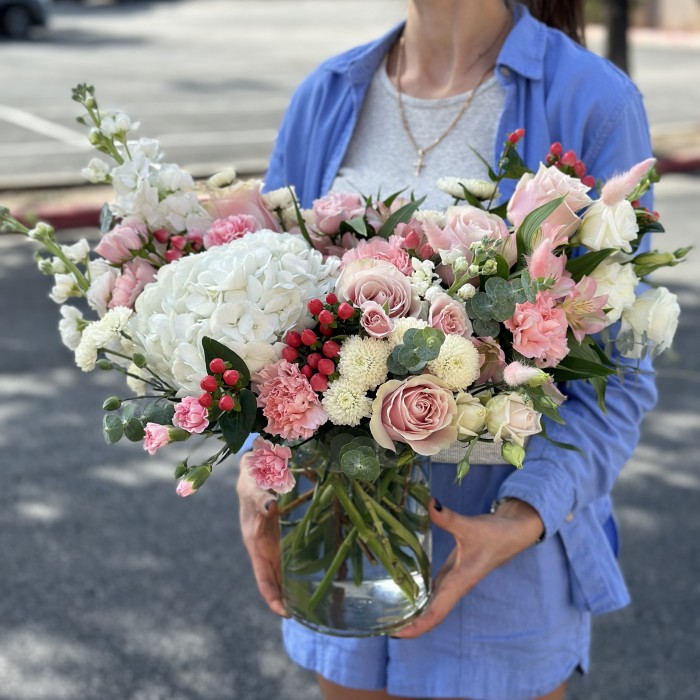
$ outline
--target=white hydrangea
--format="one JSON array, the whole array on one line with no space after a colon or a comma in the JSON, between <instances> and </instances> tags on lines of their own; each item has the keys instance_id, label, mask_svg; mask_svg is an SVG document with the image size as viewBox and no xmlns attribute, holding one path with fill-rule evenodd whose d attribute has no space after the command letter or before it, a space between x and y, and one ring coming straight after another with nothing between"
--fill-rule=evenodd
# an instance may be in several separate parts
<instances>
[{"instance_id":1,"label":"white hydrangea","mask_svg":"<svg viewBox=\"0 0 700 700\"><path fill-rule=\"evenodd\" d=\"M201 341L205 335L228 346L244 360L253 373L277 358L282 338L291 328L312 325L306 305L310 299L324 296L332 289L339 262L336 257L324 262L322 253L311 249L301 236L259 230L225 246L217 246L199 254L185 257L160 269L154 282L148 285L136 301L136 315L130 325L130 334L142 348L151 370L178 388L180 395L199 393L199 382L206 371Z\"/></svg>"},{"instance_id":2,"label":"white hydrangea","mask_svg":"<svg viewBox=\"0 0 700 700\"><path fill-rule=\"evenodd\" d=\"M457 199L465 199L463 188L467 190L472 196L481 201L496 199L501 196L496 184L486 180L479 179L448 177L438 179L437 184L438 189Z\"/></svg>"},{"instance_id":3,"label":"white hydrangea","mask_svg":"<svg viewBox=\"0 0 700 700\"><path fill-rule=\"evenodd\" d=\"M372 401L361 388L352 382L344 379L340 379L332 383L324 393L322 404L328 415L331 422L335 425L357 426L363 418L370 418L372 408Z\"/></svg>"},{"instance_id":4,"label":"white hydrangea","mask_svg":"<svg viewBox=\"0 0 700 700\"><path fill-rule=\"evenodd\" d=\"M412 328L422 329L427 327L428 325L427 321L412 317L394 318L394 328L387 338L390 350L404 342L403 338L406 331Z\"/></svg>"},{"instance_id":5,"label":"white hydrangea","mask_svg":"<svg viewBox=\"0 0 700 700\"><path fill-rule=\"evenodd\" d=\"M358 336L351 336L343 342L340 353L340 359L338 369L341 379L361 390L374 389L386 380L388 375L387 359L391 351L389 343L382 339L372 338L362 338Z\"/></svg>"},{"instance_id":6,"label":"white hydrangea","mask_svg":"<svg viewBox=\"0 0 700 700\"><path fill-rule=\"evenodd\" d=\"M59 330L63 344L71 350L75 351L81 341L82 329L86 323L83 318L82 312L77 308L67 305L62 305L60 311L62 318L59 322Z\"/></svg>"},{"instance_id":7,"label":"white hydrangea","mask_svg":"<svg viewBox=\"0 0 700 700\"><path fill-rule=\"evenodd\" d=\"M467 388L478 378L480 371L479 353L471 341L461 336L451 334L446 336L437 359L427 365L428 371L445 382L449 388L455 391L459 391Z\"/></svg>"}]
</instances>

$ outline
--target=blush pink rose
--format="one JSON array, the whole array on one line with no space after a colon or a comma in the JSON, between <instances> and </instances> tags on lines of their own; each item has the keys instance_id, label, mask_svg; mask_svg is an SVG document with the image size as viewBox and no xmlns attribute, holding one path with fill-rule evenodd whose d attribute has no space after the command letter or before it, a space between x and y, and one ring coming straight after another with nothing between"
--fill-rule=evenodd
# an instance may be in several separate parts
<instances>
[{"instance_id":1,"label":"blush pink rose","mask_svg":"<svg viewBox=\"0 0 700 700\"><path fill-rule=\"evenodd\" d=\"M103 236L95 249L96 253L113 264L119 264L133 257L134 253L142 248L148 236L146 226L140 221L127 219Z\"/></svg>"},{"instance_id":2,"label":"blush pink rose","mask_svg":"<svg viewBox=\"0 0 700 700\"><path fill-rule=\"evenodd\" d=\"M436 454L457 439L457 429L452 423L457 411L457 407L453 394L444 382L429 374L411 376L405 380L390 380L379 387L372 406L372 416L370 422L370 430L377 443L388 450L396 451L394 441L409 445L416 453L427 456Z\"/></svg>"},{"instance_id":3,"label":"blush pink rose","mask_svg":"<svg viewBox=\"0 0 700 700\"><path fill-rule=\"evenodd\" d=\"M208 231L204 234L203 241L204 245L207 249L216 246L225 244L243 237L248 233L260 230L260 225L256 218L250 215L244 214L234 214L214 221Z\"/></svg>"},{"instance_id":4,"label":"blush pink rose","mask_svg":"<svg viewBox=\"0 0 700 700\"><path fill-rule=\"evenodd\" d=\"M366 301L361 307L362 314L360 320L360 324L369 335L376 338L383 338L390 334L394 328L394 324L392 320L381 306L375 302L371 301Z\"/></svg>"},{"instance_id":5,"label":"blush pink rose","mask_svg":"<svg viewBox=\"0 0 700 700\"><path fill-rule=\"evenodd\" d=\"M257 222L256 230L265 229L276 231L280 230L279 222L267 209L262 198L262 180L251 180L237 181L229 187L213 192L208 200L203 201L203 205L213 219L225 219L231 216L252 216Z\"/></svg>"},{"instance_id":6,"label":"blush pink rose","mask_svg":"<svg viewBox=\"0 0 700 700\"><path fill-rule=\"evenodd\" d=\"M568 323L566 313L560 306L556 306L553 297L547 293L537 294L536 303L527 302L516 305L516 311L512 318L505 322L505 327L513 333L513 349L525 357L533 359L538 367L554 367L569 353L567 338Z\"/></svg>"},{"instance_id":7,"label":"blush pink rose","mask_svg":"<svg viewBox=\"0 0 700 700\"><path fill-rule=\"evenodd\" d=\"M464 304L454 299L445 293L436 293L430 300L430 306L428 320L429 325L444 332L447 335L460 335L466 338L471 337L473 333L471 322L466 312Z\"/></svg>"},{"instance_id":8,"label":"blush pink rose","mask_svg":"<svg viewBox=\"0 0 700 700\"><path fill-rule=\"evenodd\" d=\"M177 404L172 422L175 426L183 429L190 433L201 434L209 425L207 409L201 406L197 398L190 396L186 396Z\"/></svg>"},{"instance_id":9,"label":"blush pink rose","mask_svg":"<svg viewBox=\"0 0 700 700\"><path fill-rule=\"evenodd\" d=\"M268 419L267 432L280 436L284 439L310 438L319 427L327 421L328 417L320 402L319 398L304 375L300 372L299 367L284 360L281 360L264 368L252 376L253 388L258 392L257 405L263 408L263 415Z\"/></svg>"},{"instance_id":10,"label":"blush pink rose","mask_svg":"<svg viewBox=\"0 0 700 700\"><path fill-rule=\"evenodd\" d=\"M472 340L479 354L480 364L480 375L476 382L478 385L491 381L497 383L503 380L503 376L506 365L505 355L503 350L499 344L491 337L472 338Z\"/></svg>"},{"instance_id":11,"label":"blush pink rose","mask_svg":"<svg viewBox=\"0 0 700 700\"><path fill-rule=\"evenodd\" d=\"M295 484L295 479L288 465L289 460L292 455L291 448L274 444L258 436L253 443L252 460L250 460L248 469L259 487L266 490L271 490L279 494L287 493L293 489Z\"/></svg>"},{"instance_id":12,"label":"blush pink rose","mask_svg":"<svg viewBox=\"0 0 700 700\"><path fill-rule=\"evenodd\" d=\"M151 456L160 448L166 445L170 442L170 439L167 426L149 422L145 427L145 435L143 445L144 449L148 451Z\"/></svg>"},{"instance_id":13,"label":"blush pink rose","mask_svg":"<svg viewBox=\"0 0 700 700\"><path fill-rule=\"evenodd\" d=\"M314 227L321 233L332 236L338 232L341 222L365 215L365 208L361 196L355 193L331 192L325 196L314 201L313 205Z\"/></svg>"},{"instance_id":14,"label":"blush pink rose","mask_svg":"<svg viewBox=\"0 0 700 700\"><path fill-rule=\"evenodd\" d=\"M156 274L156 270L152 265L142 258L137 258L122 267L120 276L115 279L110 300L108 304L109 309L119 306L124 306L133 309L135 301L147 284L155 280Z\"/></svg>"},{"instance_id":15,"label":"blush pink rose","mask_svg":"<svg viewBox=\"0 0 700 700\"><path fill-rule=\"evenodd\" d=\"M383 307L387 305L389 318L403 317L417 314L420 308L420 300L411 285L410 278L404 275L393 265L385 261L365 258L348 263L343 269L336 283L336 295L343 300L352 302L355 306L362 307L365 302L372 301Z\"/></svg>"},{"instance_id":16,"label":"blush pink rose","mask_svg":"<svg viewBox=\"0 0 700 700\"><path fill-rule=\"evenodd\" d=\"M570 177L555 167L549 167L542 164L536 174L527 174L522 176L509 203L507 213L508 219L516 228L520 226L528 214L541 206L562 196L567 198L545 221L551 226L564 227L559 233L570 238L582 223L576 213L590 204L591 200L587 193L590 189L577 178Z\"/></svg>"},{"instance_id":17,"label":"blush pink rose","mask_svg":"<svg viewBox=\"0 0 700 700\"><path fill-rule=\"evenodd\" d=\"M410 257L406 251L386 240L379 237L375 237L368 241L362 241L354 248L346 252L342 257L343 264L347 264L352 261L367 258L371 258L377 260L383 260L389 262L405 275L411 276L413 270Z\"/></svg>"}]
</instances>

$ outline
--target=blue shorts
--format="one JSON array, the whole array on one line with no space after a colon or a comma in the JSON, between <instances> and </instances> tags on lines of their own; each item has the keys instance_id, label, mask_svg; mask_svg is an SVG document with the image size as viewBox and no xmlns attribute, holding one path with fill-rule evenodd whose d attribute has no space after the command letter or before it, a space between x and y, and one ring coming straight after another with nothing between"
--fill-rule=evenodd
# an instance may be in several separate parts
<instances>
[{"instance_id":1,"label":"blue shorts","mask_svg":"<svg viewBox=\"0 0 700 700\"><path fill-rule=\"evenodd\" d=\"M415 640L398 640L385 637L363 638L344 638L319 634L292 620L284 620L283 627L284 643L290 658L303 667L315 671L336 684L356 689L373 690L386 689L390 694L418 698L468 698L472 700L529 700L552 691L562 683L578 668L585 672L589 664L590 614L576 609L572 601L569 567L560 538L556 535L528 549L486 577L468 594L436 629ZM475 465L459 487L454 483L455 465L434 464L431 491L446 506L467 516L487 513L502 482L513 469L508 465L487 466ZM447 532L433 528L433 559L435 573L452 550L454 541Z\"/></svg>"}]
</instances>

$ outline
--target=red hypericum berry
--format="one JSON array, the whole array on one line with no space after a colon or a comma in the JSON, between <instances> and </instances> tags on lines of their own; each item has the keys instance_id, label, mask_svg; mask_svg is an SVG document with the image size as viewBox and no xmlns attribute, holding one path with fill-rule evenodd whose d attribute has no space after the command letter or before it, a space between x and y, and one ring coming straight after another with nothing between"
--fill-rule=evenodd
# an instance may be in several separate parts
<instances>
[{"instance_id":1,"label":"red hypericum berry","mask_svg":"<svg viewBox=\"0 0 700 700\"><path fill-rule=\"evenodd\" d=\"M355 311L353 307L349 304L344 302L339 307L337 312L338 316L341 320L348 320L354 315Z\"/></svg>"},{"instance_id":2,"label":"red hypericum berry","mask_svg":"<svg viewBox=\"0 0 700 700\"><path fill-rule=\"evenodd\" d=\"M234 408L235 404L234 400L231 395L226 394L219 399L218 406L222 411L230 411Z\"/></svg>"},{"instance_id":3,"label":"red hypericum berry","mask_svg":"<svg viewBox=\"0 0 700 700\"><path fill-rule=\"evenodd\" d=\"M331 326L327 325L321 325L320 328L320 334L326 337L329 337L333 335L333 329Z\"/></svg>"},{"instance_id":4,"label":"red hypericum berry","mask_svg":"<svg viewBox=\"0 0 700 700\"><path fill-rule=\"evenodd\" d=\"M319 299L313 299L306 305L309 311L312 315L317 316L323 309L323 302Z\"/></svg>"},{"instance_id":5,"label":"red hypericum berry","mask_svg":"<svg viewBox=\"0 0 700 700\"><path fill-rule=\"evenodd\" d=\"M309 379L314 375L314 371L308 364L301 368L301 373L308 379Z\"/></svg>"},{"instance_id":6,"label":"red hypericum berry","mask_svg":"<svg viewBox=\"0 0 700 700\"><path fill-rule=\"evenodd\" d=\"M525 129L521 128L520 128L515 131L515 132L519 139L522 139L525 135Z\"/></svg>"},{"instance_id":7,"label":"red hypericum berry","mask_svg":"<svg viewBox=\"0 0 700 700\"><path fill-rule=\"evenodd\" d=\"M573 167L577 161L576 153L572 150L569 150L562 155L561 158L562 163L567 166Z\"/></svg>"},{"instance_id":8,"label":"red hypericum berry","mask_svg":"<svg viewBox=\"0 0 700 700\"><path fill-rule=\"evenodd\" d=\"M587 175L581 179L582 184L586 186L591 188L595 187L595 180L593 176Z\"/></svg>"},{"instance_id":9,"label":"red hypericum berry","mask_svg":"<svg viewBox=\"0 0 700 700\"><path fill-rule=\"evenodd\" d=\"M175 235L170 238L170 243L172 246L174 248L181 251L185 248L187 244L187 240L184 236L180 235Z\"/></svg>"},{"instance_id":10,"label":"red hypericum berry","mask_svg":"<svg viewBox=\"0 0 700 700\"><path fill-rule=\"evenodd\" d=\"M335 370L335 364L332 360L327 358L322 358L324 359L319 360L317 367L319 373L326 375L331 375Z\"/></svg>"},{"instance_id":11,"label":"red hypericum berry","mask_svg":"<svg viewBox=\"0 0 700 700\"><path fill-rule=\"evenodd\" d=\"M211 392L215 391L218 387L218 383L216 379L211 375L207 375L200 381L200 386L204 391Z\"/></svg>"},{"instance_id":12,"label":"red hypericum berry","mask_svg":"<svg viewBox=\"0 0 700 700\"><path fill-rule=\"evenodd\" d=\"M163 244L167 242L170 236L170 232L166 230L162 229L157 230L153 231L152 235L158 243Z\"/></svg>"},{"instance_id":13,"label":"red hypericum berry","mask_svg":"<svg viewBox=\"0 0 700 700\"><path fill-rule=\"evenodd\" d=\"M315 332L310 329L305 329L301 334L301 340L304 345L311 346L317 342L317 336Z\"/></svg>"},{"instance_id":14,"label":"red hypericum berry","mask_svg":"<svg viewBox=\"0 0 700 700\"><path fill-rule=\"evenodd\" d=\"M322 349L323 355L328 358L333 358L338 356L340 352L341 347L339 343L332 340L324 342Z\"/></svg>"},{"instance_id":15,"label":"red hypericum berry","mask_svg":"<svg viewBox=\"0 0 700 700\"><path fill-rule=\"evenodd\" d=\"M582 178L586 175L587 169L585 165L582 161L577 161L573 166L575 174L578 178Z\"/></svg>"},{"instance_id":16,"label":"red hypericum berry","mask_svg":"<svg viewBox=\"0 0 700 700\"><path fill-rule=\"evenodd\" d=\"M313 390L319 392L324 392L328 387L328 381L327 377L322 374L317 373L313 375L310 379L310 384Z\"/></svg>"},{"instance_id":17,"label":"red hypericum berry","mask_svg":"<svg viewBox=\"0 0 700 700\"><path fill-rule=\"evenodd\" d=\"M202 393L198 398L198 402L202 407L206 408L210 407L213 401L212 395L209 393Z\"/></svg>"},{"instance_id":18,"label":"red hypericum berry","mask_svg":"<svg viewBox=\"0 0 700 700\"><path fill-rule=\"evenodd\" d=\"M291 363L295 361L299 354L297 349L290 346L285 346L282 351L282 356L286 361Z\"/></svg>"},{"instance_id":19,"label":"red hypericum berry","mask_svg":"<svg viewBox=\"0 0 700 700\"><path fill-rule=\"evenodd\" d=\"M219 358L214 358L209 364L209 368L211 372L215 374L218 373L223 373L226 369L225 363L224 363L223 359Z\"/></svg>"},{"instance_id":20,"label":"red hypericum berry","mask_svg":"<svg viewBox=\"0 0 700 700\"><path fill-rule=\"evenodd\" d=\"M224 382L229 386L233 386L239 381L240 375L238 371L231 369L233 370L228 370L224 372L223 377Z\"/></svg>"},{"instance_id":21,"label":"red hypericum berry","mask_svg":"<svg viewBox=\"0 0 700 700\"><path fill-rule=\"evenodd\" d=\"M184 254L180 251L175 249L169 249L164 252L164 257L168 263L172 262L181 258Z\"/></svg>"},{"instance_id":22,"label":"red hypericum berry","mask_svg":"<svg viewBox=\"0 0 700 700\"><path fill-rule=\"evenodd\" d=\"M302 344L301 334L296 331L291 331L286 334L284 341L290 347L296 348L300 347Z\"/></svg>"},{"instance_id":23,"label":"red hypericum berry","mask_svg":"<svg viewBox=\"0 0 700 700\"><path fill-rule=\"evenodd\" d=\"M563 147L561 143L559 142L555 142L551 145L550 149L550 153L555 156L558 157L562 156L563 151Z\"/></svg>"},{"instance_id":24,"label":"red hypericum berry","mask_svg":"<svg viewBox=\"0 0 700 700\"><path fill-rule=\"evenodd\" d=\"M318 319L321 324L327 325L332 323L335 319L334 315L328 310L325 309L318 314Z\"/></svg>"},{"instance_id":25,"label":"red hypericum berry","mask_svg":"<svg viewBox=\"0 0 700 700\"><path fill-rule=\"evenodd\" d=\"M313 370L317 369L319 361L323 359L321 353L310 353L307 358L307 363Z\"/></svg>"},{"instance_id":26,"label":"red hypericum berry","mask_svg":"<svg viewBox=\"0 0 700 700\"><path fill-rule=\"evenodd\" d=\"M338 300L337 296L333 293L329 293L326 297L326 302L331 305L337 304Z\"/></svg>"},{"instance_id":27,"label":"red hypericum berry","mask_svg":"<svg viewBox=\"0 0 700 700\"><path fill-rule=\"evenodd\" d=\"M517 144L520 139L519 138L516 132L514 132L508 135L508 141L513 145Z\"/></svg>"}]
</instances>

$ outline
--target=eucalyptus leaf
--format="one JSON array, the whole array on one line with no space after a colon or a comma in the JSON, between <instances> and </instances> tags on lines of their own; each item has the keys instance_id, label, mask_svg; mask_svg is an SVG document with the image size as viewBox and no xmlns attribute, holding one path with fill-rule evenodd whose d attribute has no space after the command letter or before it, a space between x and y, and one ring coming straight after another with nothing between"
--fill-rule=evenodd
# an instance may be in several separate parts
<instances>
[{"instance_id":1,"label":"eucalyptus leaf","mask_svg":"<svg viewBox=\"0 0 700 700\"><path fill-rule=\"evenodd\" d=\"M136 417L133 416L123 421L123 432L125 437L132 442L139 442L144 438L145 432L142 422Z\"/></svg>"},{"instance_id":2,"label":"eucalyptus leaf","mask_svg":"<svg viewBox=\"0 0 700 700\"><path fill-rule=\"evenodd\" d=\"M492 320L499 322L505 322L513 316L516 310L516 303L513 295L508 297L502 297L492 301L491 310Z\"/></svg>"},{"instance_id":3,"label":"eucalyptus leaf","mask_svg":"<svg viewBox=\"0 0 700 700\"><path fill-rule=\"evenodd\" d=\"M486 321L491 320L492 316L491 300L487 294L483 292L478 292L471 298L471 308L474 315L472 318L479 319Z\"/></svg>"},{"instance_id":4,"label":"eucalyptus leaf","mask_svg":"<svg viewBox=\"0 0 700 700\"><path fill-rule=\"evenodd\" d=\"M128 403L124 405L121 414L121 416L124 422L125 422L136 416L137 416L137 405L134 403Z\"/></svg>"},{"instance_id":5,"label":"eucalyptus leaf","mask_svg":"<svg viewBox=\"0 0 700 700\"><path fill-rule=\"evenodd\" d=\"M473 320L472 324L475 335L479 337L490 337L494 338L498 336L501 329L500 324L492 320L477 319Z\"/></svg>"},{"instance_id":6,"label":"eucalyptus leaf","mask_svg":"<svg viewBox=\"0 0 700 700\"><path fill-rule=\"evenodd\" d=\"M344 454L340 461L341 469L346 476L350 478L365 481L374 481L379 476L381 469L379 462L374 455L374 451L370 448L364 447L354 449L350 450Z\"/></svg>"},{"instance_id":7,"label":"eucalyptus leaf","mask_svg":"<svg viewBox=\"0 0 700 700\"><path fill-rule=\"evenodd\" d=\"M120 440L123 434L123 425L122 420L119 416L110 413L103 417L103 434L105 441L109 444L115 444Z\"/></svg>"},{"instance_id":8,"label":"eucalyptus leaf","mask_svg":"<svg viewBox=\"0 0 700 700\"><path fill-rule=\"evenodd\" d=\"M104 203L101 208L99 217L100 231L103 235L104 234L108 233L112 228L114 221L114 217L111 209L108 203Z\"/></svg>"}]
</instances>

